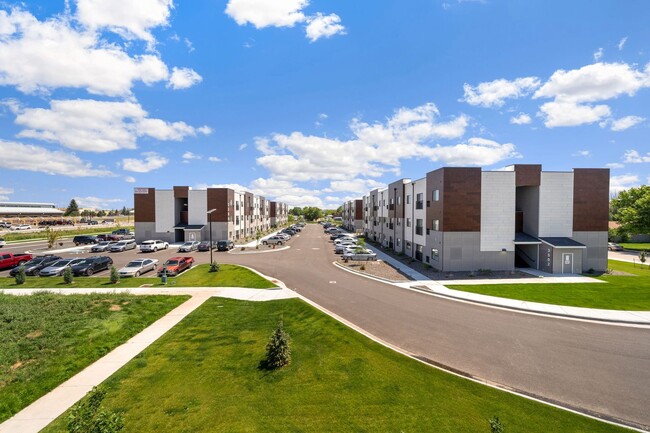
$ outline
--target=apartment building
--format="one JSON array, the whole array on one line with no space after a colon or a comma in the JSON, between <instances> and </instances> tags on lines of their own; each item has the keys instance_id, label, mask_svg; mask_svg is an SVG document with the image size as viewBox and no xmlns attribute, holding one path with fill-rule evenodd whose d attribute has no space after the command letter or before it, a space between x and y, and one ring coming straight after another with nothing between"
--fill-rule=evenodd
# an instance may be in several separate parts
<instances>
[{"instance_id":1,"label":"apartment building","mask_svg":"<svg viewBox=\"0 0 650 433\"><path fill-rule=\"evenodd\" d=\"M363 200L357 199L344 203L343 208L343 216L342 214L343 226L348 230L354 232L362 232L363 230L364 219L363 210Z\"/></svg>"},{"instance_id":2,"label":"apartment building","mask_svg":"<svg viewBox=\"0 0 650 433\"><path fill-rule=\"evenodd\" d=\"M140 242L149 239L159 239L169 242L199 241L210 239L210 225L212 225L212 240L228 239L235 240L254 236L259 231L265 231L276 225L286 222L288 213L286 204L274 202L248 192L237 191L227 188L209 188L205 190L193 190L186 186L174 186L173 189L134 188L135 225L136 241ZM214 209L209 215L207 212Z\"/></svg>"},{"instance_id":3,"label":"apartment building","mask_svg":"<svg viewBox=\"0 0 650 433\"><path fill-rule=\"evenodd\" d=\"M575 169L570 172L545 172L540 165L518 164L499 171L484 171L478 168L447 167L432 171L420 180L401 179L390 184L384 189L375 189L362 198L364 219L363 230L367 237L383 246L428 264L441 271L457 271L482 269L501 270L513 270L517 267L528 267L552 273L578 273L590 270L605 270L607 266L607 240L609 197L609 169Z\"/></svg>"}]
</instances>

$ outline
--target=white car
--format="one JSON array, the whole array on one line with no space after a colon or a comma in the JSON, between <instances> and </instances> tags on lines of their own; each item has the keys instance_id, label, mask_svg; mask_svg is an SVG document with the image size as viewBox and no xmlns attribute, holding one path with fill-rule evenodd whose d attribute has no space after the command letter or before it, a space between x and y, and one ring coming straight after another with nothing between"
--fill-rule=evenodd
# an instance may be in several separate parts
<instances>
[{"instance_id":1,"label":"white car","mask_svg":"<svg viewBox=\"0 0 650 433\"><path fill-rule=\"evenodd\" d=\"M358 241L357 239L353 237L347 236L348 237L343 237L335 239L334 242L335 245L345 242L352 242L356 244Z\"/></svg>"},{"instance_id":2,"label":"white car","mask_svg":"<svg viewBox=\"0 0 650 433\"><path fill-rule=\"evenodd\" d=\"M0 248L6 245L6 241L4 239L0 238Z\"/></svg>"},{"instance_id":3,"label":"white car","mask_svg":"<svg viewBox=\"0 0 650 433\"><path fill-rule=\"evenodd\" d=\"M22 225L12 226L11 225L10 230L16 231L21 230L30 230L32 229L31 225L23 224Z\"/></svg>"},{"instance_id":4,"label":"white car","mask_svg":"<svg viewBox=\"0 0 650 433\"><path fill-rule=\"evenodd\" d=\"M346 259L351 260L364 261L377 260L377 255L372 251L368 249L362 252L352 252L344 253L343 258Z\"/></svg>"},{"instance_id":5,"label":"white car","mask_svg":"<svg viewBox=\"0 0 650 433\"><path fill-rule=\"evenodd\" d=\"M130 262L124 267L118 270L120 277L137 277L144 273L157 269L158 263L159 261L156 259L138 259Z\"/></svg>"},{"instance_id":6,"label":"white car","mask_svg":"<svg viewBox=\"0 0 650 433\"><path fill-rule=\"evenodd\" d=\"M357 246L356 242L342 242L335 245L335 252L336 254L340 254L344 253L347 247L351 247L356 248Z\"/></svg>"},{"instance_id":7,"label":"white car","mask_svg":"<svg viewBox=\"0 0 650 433\"><path fill-rule=\"evenodd\" d=\"M186 242L179 247L178 252L189 252L197 250L199 243L198 241L189 241L191 242Z\"/></svg>"},{"instance_id":8,"label":"white car","mask_svg":"<svg viewBox=\"0 0 650 433\"><path fill-rule=\"evenodd\" d=\"M169 244L161 240L148 240L141 243L139 247L142 252L157 252L158 250L167 249L169 248Z\"/></svg>"}]
</instances>

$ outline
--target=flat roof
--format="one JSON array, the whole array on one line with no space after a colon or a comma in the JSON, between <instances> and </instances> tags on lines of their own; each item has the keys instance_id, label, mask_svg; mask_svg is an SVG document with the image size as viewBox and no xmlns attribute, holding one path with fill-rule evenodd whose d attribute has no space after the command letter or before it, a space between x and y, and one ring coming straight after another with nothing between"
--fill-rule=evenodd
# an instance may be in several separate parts
<instances>
[{"instance_id":1,"label":"flat roof","mask_svg":"<svg viewBox=\"0 0 650 433\"><path fill-rule=\"evenodd\" d=\"M543 242L556 248L586 248L585 245L570 238L566 237L540 237L539 239Z\"/></svg>"},{"instance_id":2,"label":"flat roof","mask_svg":"<svg viewBox=\"0 0 650 433\"><path fill-rule=\"evenodd\" d=\"M0 207L0 215L8 216L31 215L42 215L59 216L64 214L64 211L55 208L33 207Z\"/></svg>"}]
</instances>

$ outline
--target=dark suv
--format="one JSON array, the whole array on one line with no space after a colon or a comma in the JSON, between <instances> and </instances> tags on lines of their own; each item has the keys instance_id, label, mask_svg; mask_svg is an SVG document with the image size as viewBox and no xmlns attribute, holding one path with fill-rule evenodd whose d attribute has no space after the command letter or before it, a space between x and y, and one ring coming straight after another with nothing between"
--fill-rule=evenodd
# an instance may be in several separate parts
<instances>
[{"instance_id":1,"label":"dark suv","mask_svg":"<svg viewBox=\"0 0 650 433\"><path fill-rule=\"evenodd\" d=\"M37 275L40 270L61 259L61 257L57 256L43 256L39 257L36 257L29 261L23 265L26 275ZM14 267L10 272L10 276L14 277L18 274L20 267Z\"/></svg>"},{"instance_id":2,"label":"dark suv","mask_svg":"<svg viewBox=\"0 0 650 433\"><path fill-rule=\"evenodd\" d=\"M79 236L75 236L73 239L73 243L78 246L78 245L82 244L86 245L87 244L95 244L99 241L98 240L96 236L80 235Z\"/></svg>"},{"instance_id":3,"label":"dark suv","mask_svg":"<svg viewBox=\"0 0 650 433\"><path fill-rule=\"evenodd\" d=\"M113 263L113 261L110 257L102 256L94 256L86 259L79 263L75 264L71 267L72 271L75 276L90 276L94 273L108 269Z\"/></svg>"},{"instance_id":4,"label":"dark suv","mask_svg":"<svg viewBox=\"0 0 650 433\"><path fill-rule=\"evenodd\" d=\"M220 251L226 251L230 250L234 248L234 242L230 240L219 240L217 243L217 250Z\"/></svg>"}]
</instances>

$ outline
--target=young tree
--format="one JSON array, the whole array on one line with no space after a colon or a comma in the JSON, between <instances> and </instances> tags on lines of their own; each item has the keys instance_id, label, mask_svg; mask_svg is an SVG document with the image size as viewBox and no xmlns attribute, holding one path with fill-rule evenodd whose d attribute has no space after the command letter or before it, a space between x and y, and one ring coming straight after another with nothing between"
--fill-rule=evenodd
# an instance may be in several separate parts
<instances>
[{"instance_id":1,"label":"young tree","mask_svg":"<svg viewBox=\"0 0 650 433\"><path fill-rule=\"evenodd\" d=\"M116 284L120 281L120 277L118 271L115 267L116 266L111 266L110 271L110 281L112 284Z\"/></svg>"},{"instance_id":2,"label":"young tree","mask_svg":"<svg viewBox=\"0 0 650 433\"><path fill-rule=\"evenodd\" d=\"M78 216L79 214L79 209L77 203L75 199L71 199L71 200L64 214L64 216Z\"/></svg>"},{"instance_id":3,"label":"young tree","mask_svg":"<svg viewBox=\"0 0 650 433\"><path fill-rule=\"evenodd\" d=\"M72 268L68 266L64 271L63 275L64 283L70 285L68 284L72 284L73 280L73 274L71 269Z\"/></svg>"},{"instance_id":4,"label":"young tree","mask_svg":"<svg viewBox=\"0 0 650 433\"><path fill-rule=\"evenodd\" d=\"M88 393L87 398L75 404L67 418L67 429L68 433L118 433L124 430L124 420L122 416L116 412L99 409L105 397L106 392L95 387Z\"/></svg>"},{"instance_id":5,"label":"young tree","mask_svg":"<svg viewBox=\"0 0 650 433\"><path fill-rule=\"evenodd\" d=\"M17 285L21 285L25 283L26 279L26 275L25 271L24 266L21 265L18 270L18 272L15 276L15 281Z\"/></svg>"},{"instance_id":6,"label":"young tree","mask_svg":"<svg viewBox=\"0 0 650 433\"><path fill-rule=\"evenodd\" d=\"M53 230L48 226L47 225L45 232L48 246L48 250L49 249L53 248L54 245L58 239L60 235L58 231L54 230Z\"/></svg>"},{"instance_id":7,"label":"young tree","mask_svg":"<svg viewBox=\"0 0 650 433\"><path fill-rule=\"evenodd\" d=\"M270 338L266 348L267 351L265 360L267 369L277 369L289 364L291 361L290 336L283 330L283 323L281 320Z\"/></svg>"},{"instance_id":8,"label":"young tree","mask_svg":"<svg viewBox=\"0 0 650 433\"><path fill-rule=\"evenodd\" d=\"M645 263L647 259L647 251L644 250L639 253L639 259L642 264L646 264Z\"/></svg>"},{"instance_id":9,"label":"young tree","mask_svg":"<svg viewBox=\"0 0 650 433\"><path fill-rule=\"evenodd\" d=\"M489 422L491 433L503 433L505 430L504 426L501 422L497 416L495 416L491 418L490 417Z\"/></svg>"}]
</instances>

